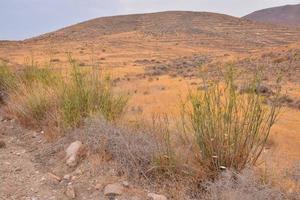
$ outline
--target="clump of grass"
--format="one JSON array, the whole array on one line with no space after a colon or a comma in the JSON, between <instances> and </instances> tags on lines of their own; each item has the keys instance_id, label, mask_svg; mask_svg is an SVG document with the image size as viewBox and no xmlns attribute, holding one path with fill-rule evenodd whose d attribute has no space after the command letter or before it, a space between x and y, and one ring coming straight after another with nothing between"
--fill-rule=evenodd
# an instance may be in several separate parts
<instances>
[{"instance_id":1,"label":"clump of grass","mask_svg":"<svg viewBox=\"0 0 300 200\"><path fill-rule=\"evenodd\" d=\"M168 176L171 176L176 173L177 164L176 156L173 145L172 136L172 132L170 123L169 118L167 114L156 114L152 116L152 124L150 128L150 132L155 136L156 142L157 153L153 156L153 160L151 164L154 166L147 172L153 172Z\"/></svg>"},{"instance_id":2,"label":"clump of grass","mask_svg":"<svg viewBox=\"0 0 300 200\"><path fill-rule=\"evenodd\" d=\"M16 81L15 77L13 73L6 64L2 63L0 63L0 91L3 92L7 92L7 90L8 90L15 87L16 85Z\"/></svg>"},{"instance_id":3,"label":"clump of grass","mask_svg":"<svg viewBox=\"0 0 300 200\"><path fill-rule=\"evenodd\" d=\"M52 88L43 85L39 83L35 83L30 87L23 85L19 86L18 90L11 91L10 96L10 100L8 103L9 108L23 124L32 127L45 125L44 121L48 121L53 114L52 112L55 108L55 100L54 96L55 94Z\"/></svg>"},{"instance_id":4,"label":"clump of grass","mask_svg":"<svg viewBox=\"0 0 300 200\"><path fill-rule=\"evenodd\" d=\"M40 126L46 123L53 124L59 129L73 128L79 125L85 118L95 114L100 114L106 119L110 121L114 121L121 117L125 109L127 102L127 97L120 95L115 95L109 78L103 79L96 69L85 71L81 71L74 60L70 58L70 62L72 67L70 73L66 74L66 77L50 68L39 68L34 62L23 69L15 73L11 73L16 87L9 91L9 110L19 118L25 125L29 124L35 126ZM3 83L3 87L7 85L12 85L7 77L11 74L4 68L0 70L0 78Z\"/></svg>"},{"instance_id":5,"label":"clump of grass","mask_svg":"<svg viewBox=\"0 0 300 200\"><path fill-rule=\"evenodd\" d=\"M21 82L28 85L29 86L34 83L41 83L44 85L50 86L56 84L59 80L58 74L55 73L52 69L48 67L43 68L39 68L34 62L32 64L26 65L24 69L18 74L19 80Z\"/></svg>"},{"instance_id":6,"label":"clump of grass","mask_svg":"<svg viewBox=\"0 0 300 200\"><path fill-rule=\"evenodd\" d=\"M124 111L127 104L127 97L121 95L117 96L113 94L110 78L108 77L102 80L99 79L99 75L96 70L89 72L85 73L80 71L77 66L76 62L70 61L72 64L72 69L71 80L65 84L61 97L60 108L62 112L64 124L67 126L75 126L79 124L82 119L92 114L101 113L104 117L106 119L110 121L114 121L120 117Z\"/></svg>"},{"instance_id":7,"label":"clump of grass","mask_svg":"<svg viewBox=\"0 0 300 200\"><path fill-rule=\"evenodd\" d=\"M263 98L254 91L261 83L260 75L256 75L251 84L252 91L243 95L238 92L235 85L235 75L233 69L229 68L226 73L224 83L216 81L209 82L205 79L203 79L206 89L195 93L191 93L188 98L188 103L185 107L183 121L186 130L191 131L195 137L201 159L202 164L210 170L217 173L219 170L231 168L235 170L239 171L250 165L254 165L261 153L267 141L271 129L278 115L279 109L279 105L277 101L279 94L279 87L270 107L264 105Z\"/></svg>"}]
</instances>

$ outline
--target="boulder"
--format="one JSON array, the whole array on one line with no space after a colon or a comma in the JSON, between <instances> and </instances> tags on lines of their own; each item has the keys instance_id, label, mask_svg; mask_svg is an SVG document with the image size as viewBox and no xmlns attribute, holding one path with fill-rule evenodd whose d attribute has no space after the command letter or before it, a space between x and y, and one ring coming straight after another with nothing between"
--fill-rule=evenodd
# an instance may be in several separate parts
<instances>
[{"instance_id":1,"label":"boulder","mask_svg":"<svg viewBox=\"0 0 300 200\"><path fill-rule=\"evenodd\" d=\"M106 186L105 185L104 191L104 195L107 196L117 196L122 194L123 190L123 186L119 183L113 183L115 184L110 184Z\"/></svg>"},{"instance_id":2,"label":"boulder","mask_svg":"<svg viewBox=\"0 0 300 200\"><path fill-rule=\"evenodd\" d=\"M80 149L84 146L83 145L81 141L76 141L72 143L71 143L67 149L66 150L66 164L71 167L73 167L77 165L79 157L79 153Z\"/></svg>"}]
</instances>

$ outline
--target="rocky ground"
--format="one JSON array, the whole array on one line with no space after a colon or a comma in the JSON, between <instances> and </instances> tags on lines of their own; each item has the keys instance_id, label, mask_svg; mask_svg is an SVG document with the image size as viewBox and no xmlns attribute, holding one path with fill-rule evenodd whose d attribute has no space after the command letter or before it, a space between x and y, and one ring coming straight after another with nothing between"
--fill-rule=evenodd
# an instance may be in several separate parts
<instances>
[{"instance_id":1,"label":"rocky ground","mask_svg":"<svg viewBox=\"0 0 300 200\"><path fill-rule=\"evenodd\" d=\"M56 153L49 151L49 148L56 143L48 143L43 135L44 131L29 131L24 129L13 119L1 118L0 127L0 200L12 200L16 199L21 200L52 200L77 199L100 200L104 199L135 200L149 199L158 200L163 200L168 199L164 196L155 194L137 187L127 181L125 177L117 174L116 173L112 164L110 163L103 164L103 168L101 167L93 171L90 167L92 165L89 159L84 159L87 161L79 163L79 155L83 144L79 141L74 141L62 152ZM53 156L46 157L51 154Z\"/></svg>"}]
</instances>

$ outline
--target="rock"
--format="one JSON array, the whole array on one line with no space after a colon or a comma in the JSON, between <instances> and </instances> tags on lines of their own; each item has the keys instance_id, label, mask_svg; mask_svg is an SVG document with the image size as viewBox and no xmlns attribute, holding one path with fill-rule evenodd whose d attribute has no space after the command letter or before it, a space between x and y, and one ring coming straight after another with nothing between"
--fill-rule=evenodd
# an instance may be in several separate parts
<instances>
[{"instance_id":1,"label":"rock","mask_svg":"<svg viewBox=\"0 0 300 200\"><path fill-rule=\"evenodd\" d=\"M6 147L6 143L4 141L0 140L0 148L5 148Z\"/></svg>"},{"instance_id":2,"label":"rock","mask_svg":"<svg viewBox=\"0 0 300 200\"><path fill-rule=\"evenodd\" d=\"M129 186L129 182L127 181L123 181L122 184L123 186L128 188Z\"/></svg>"},{"instance_id":3,"label":"rock","mask_svg":"<svg viewBox=\"0 0 300 200\"><path fill-rule=\"evenodd\" d=\"M51 178L54 180L58 181L59 183L61 181L61 177L58 176L50 172L48 172L48 174L50 177Z\"/></svg>"},{"instance_id":4,"label":"rock","mask_svg":"<svg viewBox=\"0 0 300 200\"><path fill-rule=\"evenodd\" d=\"M130 200L144 200L144 198L136 197L138 196L133 196L133 198L132 196Z\"/></svg>"},{"instance_id":5,"label":"rock","mask_svg":"<svg viewBox=\"0 0 300 200\"><path fill-rule=\"evenodd\" d=\"M83 147L83 145L81 141L76 141L72 143L71 143L67 149L66 150L66 163L68 166L73 167L77 165L79 157L78 154L79 154L79 150Z\"/></svg>"},{"instance_id":6,"label":"rock","mask_svg":"<svg viewBox=\"0 0 300 200\"><path fill-rule=\"evenodd\" d=\"M70 180L71 179L71 175L69 174L65 174L67 175L64 175L63 179L66 180Z\"/></svg>"},{"instance_id":7,"label":"rock","mask_svg":"<svg viewBox=\"0 0 300 200\"><path fill-rule=\"evenodd\" d=\"M68 185L65 193L68 198L73 199L77 196L76 195L74 187L72 185Z\"/></svg>"},{"instance_id":8,"label":"rock","mask_svg":"<svg viewBox=\"0 0 300 200\"><path fill-rule=\"evenodd\" d=\"M81 169L76 169L75 172L76 175L82 175L83 173Z\"/></svg>"},{"instance_id":9,"label":"rock","mask_svg":"<svg viewBox=\"0 0 300 200\"><path fill-rule=\"evenodd\" d=\"M76 176L71 176L71 180L74 181L79 177Z\"/></svg>"},{"instance_id":10,"label":"rock","mask_svg":"<svg viewBox=\"0 0 300 200\"><path fill-rule=\"evenodd\" d=\"M96 184L94 188L97 190L98 190L102 189L103 185L101 183L97 183L99 184Z\"/></svg>"},{"instance_id":11,"label":"rock","mask_svg":"<svg viewBox=\"0 0 300 200\"><path fill-rule=\"evenodd\" d=\"M113 183L115 184L110 184L105 187L104 190L104 195L107 196L114 196L121 195L123 191L123 186L119 183Z\"/></svg>"},{"instance_id":12,"label":"rock","mask_svg":"<svg viewBox=\"0 0 300 200\"><path fill-rule=\"evenodd\" d=\"M151 200L167 200L167 199L164 195L160 195L153 193L148 193L148 198Z\"/></svg>"}]
</instances>

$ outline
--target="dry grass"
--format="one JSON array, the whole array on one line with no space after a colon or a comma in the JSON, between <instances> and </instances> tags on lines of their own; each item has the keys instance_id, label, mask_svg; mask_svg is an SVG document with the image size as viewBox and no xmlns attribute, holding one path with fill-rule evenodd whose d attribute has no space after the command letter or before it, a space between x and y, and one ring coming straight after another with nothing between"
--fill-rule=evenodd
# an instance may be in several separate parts
<instances>
[{"instance_id":1,"label":"dry grass","mask_svg":"<svg viewBox=\"0 0 300 200\"><path fill-rule=\"evenodd\" d=\"M55 99L57 99L55 96L54 88L46 87L42 84L36 83L28 87L22 84L15 90L10 91L8 104L8 108L20 121L24 125L31 127L42 126L47 125L44 120L56 120L55 117L56 104Z\"/></svg>"},{"instance_id":2,"label":"dry grass","mask_svg":"<svg viewBox=\"0 0 300 200\"><path fill-rule=\"evenodd\" d=\"M118 171L121 175L126 175L137 182L144 181L158 187L167 184L172 188L168 190L173 194L178 193L179 199L185 197L201 199L205 193L207 199L281 199L285 197L281 191L261 182L251 171L242 170L247 166L255 163L266 143L271 128L274 123L278 113L278 105L275 98L270 107L263 104L263 100L255 90L260 83L260 79L255 79L252 84L253 91L246 94L240 94L236 89L232 72L227 75L224 88L223 83L205 81L205 90L190 95L188 104L183 111L182 123L185 137L179 134L180 130L173 130L172 125L167 115L153 117L152 124L135 130L123 127L119 128L107 121L114 121L121 117L127 102L127 97L114 95L109 78L99 78L97 70L80 71L75 61L71 60L72 72L67 78L49 69L41 69L33 65L18 73L14 79L7 79L6 73L16 75L6 70L0 74L0 82L9 95L7 102L11 112L21 121L32 126L53 126L57 128L67 129L76 127L89 117L101 114L106 120L98 118L78 129L45 148L46 152L52 155L64 150L69 143L75 140L81 140L89 150L88 154L97 159L116 164ZM239 171L237 172L227 171L213 182L205 182L206 175L201 174L204 168L208 167L210 171L219 172L222 167ZM43 155L47 162L50 155ZM96 163L94 167L100 167Z\"/></svg>"},{"instance_id":3,"label":"dry grass","mask_svg":"<svg viewBox=\"0 0 300 200\"><path fill-rule=\"evenodd\" d=\"M101 114L106 119L110 121L114 121L120 118L126 107L128 98L122 95L118 95L114 94L110 78L102 78L101 73L98 69L94 68L84 71L80 70L74 60L70 59L70 63L73 68L65 76L57 71L55 71L49 67L41 68L34 64L33 62L22 70L14 73L9 71L5 66L1 66L0 75L0 84L3 90L7 91L8 98L6 102L8 105L8 109L11 114L16 116L24 125L29 125L34 127L53 126L53 128L63 130L76 127L82 123L84 118L94 115Z\"/></svg>"},{"instance_id":4,"label":"dry grass","mask_svg":"<svg viewBox=\"0 0 300 200\"><path fill-rule=\"evenodd\" d=\"M5 101L4 100L2 97L7 93L10 88L14 88L16 87L15 82L15 78L13 73L5 63L0 63L0 92L2 93L1 96L1 101Z\"/></svg>"},{"instance_id":5,"label":"dry grass","mask_svg":"<svg viewBox=\"0 0 300 200\"><path fill-rule=\"evenodd\" d=\"M207 182L203 184L205 191L205 195L203 195L201 199L214 200L241 200L239 199L247 200L251 200L255 199L260 200L278 200L287 199L284 193L278 189L269 184L265 184L260 181L258 176L252 170L246 169L239 173L236 173L232 171L227 171L221 174L221 176L216 181L212 182Z\"/></svg>"}]
</instances>

